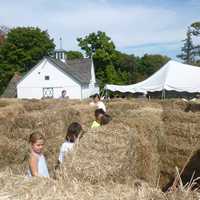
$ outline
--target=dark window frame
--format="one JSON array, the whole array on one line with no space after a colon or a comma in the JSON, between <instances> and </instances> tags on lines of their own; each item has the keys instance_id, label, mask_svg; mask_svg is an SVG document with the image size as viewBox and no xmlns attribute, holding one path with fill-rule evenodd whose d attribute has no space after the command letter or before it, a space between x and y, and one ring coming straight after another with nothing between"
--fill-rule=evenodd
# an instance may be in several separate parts
<instances>
[{"instance_id":1,"label":"dark window frame","mask_svg":"<svg viewBox=\"0 0 200 200\"><path fill-rule=\"evenodd\" d=\"M50 80L50 76L49 75L45 75L44 79L46 80Z\"/></svg>"}]
</instances>

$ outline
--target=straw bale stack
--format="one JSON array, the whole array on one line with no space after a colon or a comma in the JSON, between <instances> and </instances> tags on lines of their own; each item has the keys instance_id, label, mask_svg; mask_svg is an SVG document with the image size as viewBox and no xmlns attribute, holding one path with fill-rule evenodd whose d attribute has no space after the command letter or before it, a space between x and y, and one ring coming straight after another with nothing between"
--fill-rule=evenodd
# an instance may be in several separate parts
<instances>
[{"instance_id":1,"label":"straw bale stack","mask_svg":"<svg viewBox=\"0 0 200 200\"><path fill-rule=\"evenodd\" d=\"M171 184L174 174L176 165L181 170L191 155L191 159L182 176L183 180L186 182L194 170L200 175L198 167L195 163L200 163L199 156L199 151L200 147L198 142L200 137L199 128L200 112L186 112L184 111L187 106L186 102L172 100L168 101L148 101L126 100L116 100L107 104L108 112L113 118L112 123L91 131L90 126L94 118L94 108L88 106L88 102L52 100L13 101L4 99L2 102L0 99L0 170L10 167L16 173L24 174L26 169L28 146L27 141L29 136L32 131L37 129L42 131L47 139L44 153L47 158L49 168L52 176L58 156L60 146L64 139L66 127L72 122L76 121L81 123L85 130L84 137L81 139L72 153L67 155L63 168L59 174L66 180L74 178L79 182L87 183L97 185L106 184L110 181L117 185L131 185L135 179L141 179L147 182L152 186L159 184L162 187Z\"/></svg>"},{"instance_id":2,"label":"straw bale stack","mask_svg":"<svg viewBox=\"0 0 200 200\"><path fill-rule=\"evenodd\" d=\"M120 199L123 200L181 200L199 200L200 196L199 193L195 192L188 191L184 189L178 189L177 191L164 194L162 191L157 188L153 188L143 181L137 180L130 184L129 185L110 182L94 185L88 182L82 182L75 179L61 180L55 180L43 178L34 178L30 179L26 177L13 175L7 172L3 172L5 173L0 173L0 199L5 200L59 200L64 199L75 200L79 199L84 200L105 200L109 199L116 200Z\"/></svg>"},{"instance_id":3,"label":"straw bale stack","mask_svg":"<svg viewBox=\"0 0 200 200\"><path fill-rule=\"evenodd\" d=\"M63 142L66 132L66 127L73 121L80 121L80 115L78 110L70 107L68 102L58 102L56 105L54 101L47 100L43 101L33 100L18 101L13 103L9 101L5 104L6 100L3 100L3 104L6 106L1 107L0 112L0 134L1 138L0 147L0 152L1 164L0 168L5 168L8 166L12 168L16 172L26 173L24 170L26 166L28 151L29 147L27 142L30 134L35 130L40 130L44 135L46 139L46 146L44 154L45 154L48 160L51 171L54 168L57 158L60 144ZM16 164L18 166L16 169Z\"/></svg>"},{"instance_id":4,"label":"straw bale stack","mask_svg":"<svg viewBox=\"0 0 200 200\"><path fill-rule=\"evenodd\" d=\"M174 169L176 165L181 172L185 167L185 165L189 165L191 161L190 161L193 156L198 149L200 149L200 145L199 141L200 137L200 125L199 123L200 113L196 112L196 113L189 112L187 113L181 110L164 109L162 115L163 127L164 133L163 138L159 142L158 150L160 155L163 155L160 157L161 161L161 184L165 183L169 181L169 185L173 178L175 170ZM193 167L187 168L187 169L182 176L184 183L188 182L192 176L194 171L199 171L198 166L194 167L194 164ZM195 177L200 176L199 172L195 174ZM195 161L200 163L200 156L199 159Z\"/></svg>"}]
</instances>

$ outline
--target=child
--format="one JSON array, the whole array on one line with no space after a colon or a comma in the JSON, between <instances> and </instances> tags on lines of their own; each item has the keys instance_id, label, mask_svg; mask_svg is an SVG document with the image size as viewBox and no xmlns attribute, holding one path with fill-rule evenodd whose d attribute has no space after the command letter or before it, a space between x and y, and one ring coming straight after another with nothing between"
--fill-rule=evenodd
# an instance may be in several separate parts
<instances>
[{"instance_id":1,"label":"child","mask_svg":"<svg viewBox=\"0 0 200 200\"><path fill-rule=\"evenodd\" d=\"M105 112L101 109L96 109L95 112L95 122L94 120L91 126L91 128L96 128L101 126L101 120L102 122L101 118L104 116Z\"/></svg>"},{"instance_id":2,"label":"child","mask_svg":"<svg viewBox=\"0 0 200 200\"><path fill-rule=\"evenodd\" d=\"M101 120L100 125L104 125L108 124L111 120L111 118L108 114L104 114L101 118Z\"/></svg>"},{"instance_id":3,"label":"child","mask_svg":"<svg viewBox=\"0 0 200 200\"><path fill-rule=\"evenodd\" d=\"M93 97L94 104L96 105L98 109L102 109L105 113L106 112L106 108L104 103L101 101L100 96L99 94L95 94Z\"/></svg>"},{"instance_id":4,"label":"child","mask_svg":"<svg viewBox=\"0 0 200 200\"><path fill-rule=\"evenodd\" d=\"M75 143L75 142L79 135L82 130L82 128L80 124L76 122L74 122L70 124L67 130L66 139L65 137L65 142L61 145L60 152L58 160L58 164L62 163L64 160L65 153L71 151Z\"/></svg>"},{"instance_id":5,"label":"child","mask_svg":"<svg viewBox=\"0 0 200 200\"><path fill-rule=\"evenodd\" d=\"M43 156L42 152L44 145L44 138L42 134L38 132L35 132L31 134L29 138L29 142L31 146L31 149L29 161L29 165L28 176L33 177L31 176L36 176L49 177L48 169L46 163L44 155Z\"/></svg>"}]
</instances>

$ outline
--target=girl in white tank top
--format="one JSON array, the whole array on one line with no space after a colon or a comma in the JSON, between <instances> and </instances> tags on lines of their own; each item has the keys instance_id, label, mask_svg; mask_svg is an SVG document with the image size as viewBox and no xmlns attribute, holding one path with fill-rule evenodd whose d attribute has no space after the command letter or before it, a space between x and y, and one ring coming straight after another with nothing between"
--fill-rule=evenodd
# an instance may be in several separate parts
<instances>
[{"instance_id":1,"label":"girl in white tank top","mask_svg":"<svg viewBox=\"0 0 200 200\"><path fill-rule=\"evenodd\" d=\"M43 135L37 132L35 132L30 135L29 142L31 146L31 149L29 161L29 165L28 176L33 177L31 176L36 176L49 177L48 169L47 166L45 158L42 152L44 145L44 139Z\"/></svg>"}]
</instances>

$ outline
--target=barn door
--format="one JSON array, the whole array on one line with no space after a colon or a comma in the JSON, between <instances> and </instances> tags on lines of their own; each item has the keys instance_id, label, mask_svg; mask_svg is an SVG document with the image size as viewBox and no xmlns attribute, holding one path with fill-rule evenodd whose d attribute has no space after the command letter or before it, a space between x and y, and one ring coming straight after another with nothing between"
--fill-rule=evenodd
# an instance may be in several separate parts
<instances>
[{"instance_id":1,"label":"barn door","mask_svg":"<svg viewBox=\"0 0 200 200\"><path fill-rule=\"evenodd\" d=\"M43 98L53 98L54 96L54 92L53 88L43 88Z\"/></svg>"}]
</instances>

